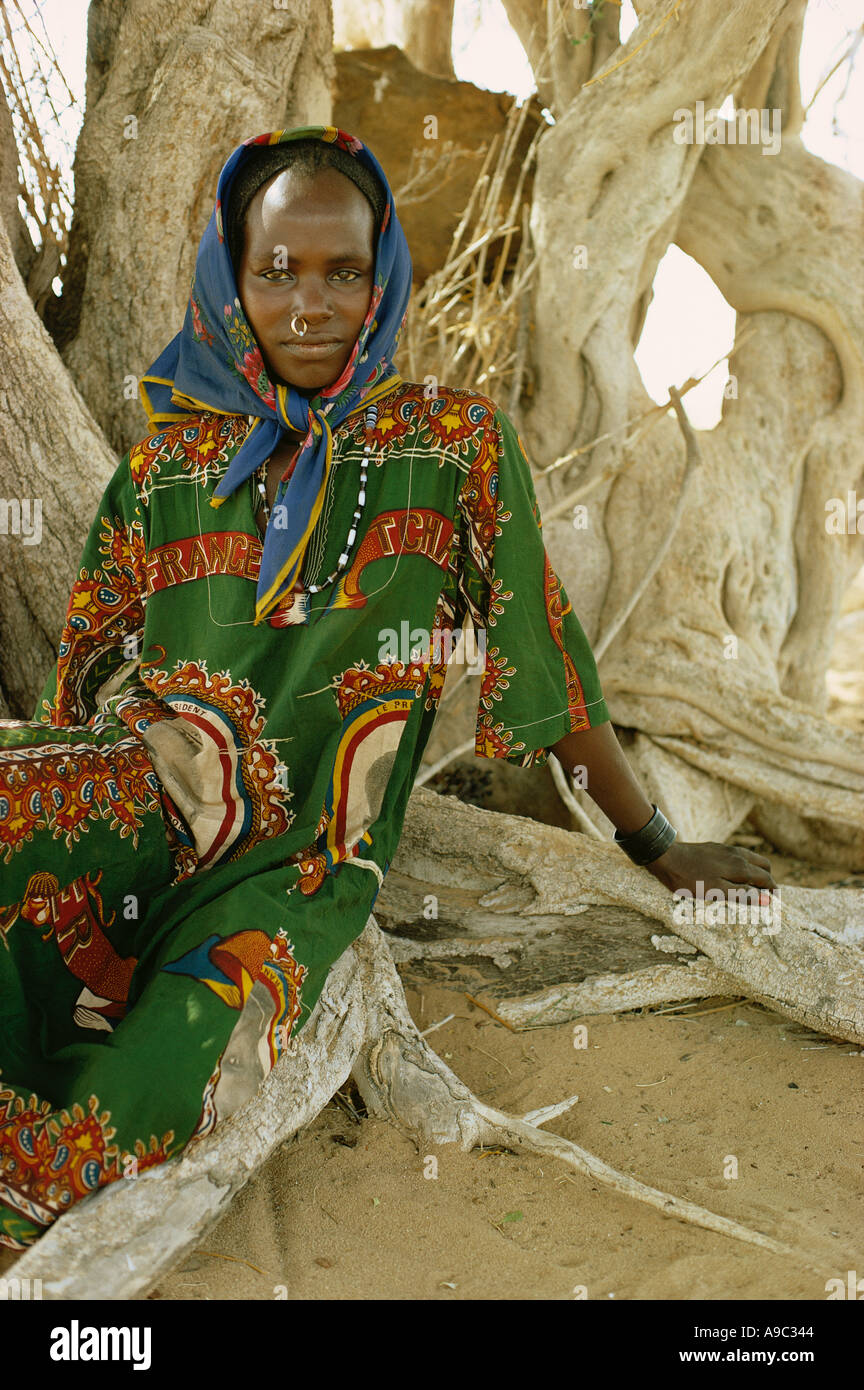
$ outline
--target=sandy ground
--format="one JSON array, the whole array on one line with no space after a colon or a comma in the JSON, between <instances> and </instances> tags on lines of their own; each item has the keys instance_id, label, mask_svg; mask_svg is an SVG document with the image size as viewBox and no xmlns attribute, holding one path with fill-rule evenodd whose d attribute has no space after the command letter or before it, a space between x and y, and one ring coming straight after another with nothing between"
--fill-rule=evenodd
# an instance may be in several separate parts
<instances>
[{"instance_id":1,"label":"sandy ground","mask_svg":"<svg viewBox=\"0 0 864 1390\"><path fill-rule=\"evenodd\" d=\"M386 1121L353 1118L332 1101L313 1124L279 1150L185 1264L149 1296L170 1299L408 1299L825 1300L826 1280L864 1269L864 1048L817 1034L756 1003L715 999L659 1010L584 1018L588 1046L575 1049L572 1024L512 1033L450 987L406 981L406 999L421 1030L453 1013L457 1017L431 1034L428 1041L481 1100L517 1115L578 1093L574 1109L546 1126L632 1176L770 1236L799 1253L782 1257L681 1222L567 1168L531 1155L436 1148L434 1165ZM821 867L771 853L777 883L823 886L844 882L843 869ZM844 883L864 887L864 876L853 874Z\"/></svg>"},{"instance_id":2,"label":"sandy ground","mask_svg":"<svg viewBox=\"0 0 864 1390\"><path fill-rule=\"evenodd\" d=\"M552 1160L499 1151L461 1153L449 1145L422 1155L385 1120L355 1119L333 1100L311 1126L283 1146L237 1198L228 1214L178 1270L148 1296L173 1300L270 1299L537 1300L825 1300L827 1280L864 1267L864 1048L817 1035L754 1002L713 999L657 1011L586 1017L587 1047L574 1048L572 1024L513 1033L449 987L405 978L407 1003L421 1030L453 1013L454 1019L430 1035L430 1043L480 1099L517 1115L578 1093L574 1108L547 1126L632 1176L778 1239L799 1253L781 1257L668 1217ZM771 856L776 881L821 884L841 881L844 873ZM10 1270L14 1255L1 1253L0 1275Z\"/></svg>"},{"instance_id":3,"label":"sandy ground","mask_svg":"<svg viewBox=\"0 0 864 1390\"><path fill-rule=\"evenodd\" d=\"M569 1026L511 1033L451 990L408 991L411 1012L422 1028L452 1012L458 1017L434 1034L435 1048L483 1100L517 1114L578 1092L575 1109L548 1126L640 1179L775 1237L802 1254L784 1258L673 1220L555 1162L506 1153L436 1149L437 1177L426 1175L432 1165L386 1122L365 1118L358 1124L332 1101L314 1124L282 1148L235 1202L233 1209L181 1268L149 1296L170 1299L610 1299L628 1300L825 1299L825 1280L864 1267L864 1123L862 1117L863 1054L852 1044L820 1038L756 1004L706 1001L678 1012L588 1018L587 1048L575 1049Z\"/></svg>"}]
</instances>

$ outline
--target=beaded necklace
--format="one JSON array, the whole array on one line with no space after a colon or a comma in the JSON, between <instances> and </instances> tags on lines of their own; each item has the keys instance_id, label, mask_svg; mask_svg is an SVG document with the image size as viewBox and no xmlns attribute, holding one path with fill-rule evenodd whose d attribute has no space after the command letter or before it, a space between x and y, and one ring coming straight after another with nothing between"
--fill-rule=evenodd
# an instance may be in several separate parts
<instances>
[{"instance_id":1,"label":"beaded necklace","mask_svg":"<svg viewBox=\"0 0 864 1390\"><path fill-rule=\"evenodd\" d=\"M373 401L365 412L365 428L366 440L363 449L358 496L344 547L334 570L318 584L300 585L296 588L291 613L295 622L305 622L309 611L309 596L318 593L338 577L348 563L357 535L358 526L366 499L366 487L370 455L373 451L372 432L375 428L378 417L378 403ZM266 498L266 470L269 459L263 462L252 476L255 483L253 490L253 500L257 488L268 526L271 518L271 509ZM300 451L299 447L288 466L292 470Z\"/></svg>"}]
</instances>

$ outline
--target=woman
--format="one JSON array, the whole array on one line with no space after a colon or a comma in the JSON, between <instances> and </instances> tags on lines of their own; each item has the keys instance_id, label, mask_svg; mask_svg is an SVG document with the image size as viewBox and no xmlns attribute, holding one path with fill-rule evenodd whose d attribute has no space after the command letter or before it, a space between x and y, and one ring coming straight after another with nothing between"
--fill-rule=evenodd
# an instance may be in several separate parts
<instances>
[{"instance_id":1,"label":"woman","mask_svg":"<svg viewBox=\"0 0 864 1390\"><path fill-rule=\"evenodd\" d=\"M469 616L487 644L476 734L476 753L531 767L554 751L567 767L585 766L590 794L617 826L622 847L669 887L773 885L767 859L719 845L684 845L643 794L614 737L590 647L545 552L530 471L512 422L487 396L442 387L435 394L402 380L392 362L411 288L411 259L383 171L362 142L329 126L266 133L236 148L220 174L215 207L200 245L184 327L141 381L151 433L127 453L106 490L85 547L56 662L31 723L6 722L0 730L0 1212L0 1243L21 1250L84 1194L174 1155L249 1098L314 1006L331 965L363 928L392 858L443 685L447 634Z\"/></svg>"}]
</instances>

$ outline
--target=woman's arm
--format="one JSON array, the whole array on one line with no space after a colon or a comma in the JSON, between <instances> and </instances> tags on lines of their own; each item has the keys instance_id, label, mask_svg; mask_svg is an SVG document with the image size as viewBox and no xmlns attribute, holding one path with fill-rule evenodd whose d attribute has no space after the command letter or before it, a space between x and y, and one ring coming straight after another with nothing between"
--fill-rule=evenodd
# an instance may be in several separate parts
<instances>
[{"instance_id":1,"label":"woman's arm","mask_svg":"<svg viewBox=\"0 0 864 1390\"><path fill-rule=\"evenodd\" d=\"M551 748L566 771L579 773L584 768L580 781L594 801L622 834L632 833L642 828L653 815L653 807L643 791L620 745L611 723L607 721L581 732L567 734Z\"/></svg>"},{"instance_id":2,"label":"woman's arm","mask_svg":"<svg viewBox=\"0 0 864 1390\"><path fill-rule=\"evenodd\" d=\"M622 834L638 831L652 818L653 810L623 752L611 723L607 721L590 729L566 735L550 748L567 772L576 773L589 795ZM671 891L684 887L697 897L712 889L720 889L725 892L737 885L743 884L766 890L778 887L770 872L770 860L750 850L714 843L687 843L676 839L668 851L644 867Z\"/></svg>"}]
</instances>

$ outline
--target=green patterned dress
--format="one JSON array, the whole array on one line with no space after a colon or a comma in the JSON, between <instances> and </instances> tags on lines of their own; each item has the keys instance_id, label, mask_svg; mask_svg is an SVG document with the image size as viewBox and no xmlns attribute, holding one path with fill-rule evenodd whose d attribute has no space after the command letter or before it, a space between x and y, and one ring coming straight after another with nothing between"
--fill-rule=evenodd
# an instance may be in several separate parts
<instances>
[{"instance_id":1,"label":"green patterned dress","mask_svg":"<svg viewBox=\"0 0 864 1390\"><path fill-rule=\"evenodd\" d=\"M3 721L0 735L0 1244L23 1249L77 1199L173 1156L252 1096L285 1046L310 1016L332 964L363 929L397 846L407 803L441 696L451 633L471 619L486 655L476 726L476 753L526 766L542 763L559 738L609 719L589 644L546 555L530 471L512 422L487 396L446 388L427 400L422 386L401 382L380 403L361 529L350 562L340 576L312 597L308 624L284 625L284 614L252 624L261 546L251 485L243 484L216 511L208 500L250 427L248 417L210 413L193 416L135 444L115 471L88 536L55 664L32 722ZM334 460L323 510L304 561L303 582L312 585L335 570L356 503L364 437L362 409L334 431Z\"/></svg>"}]
</instances>

